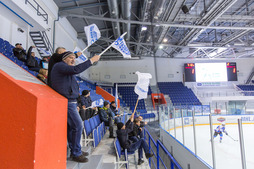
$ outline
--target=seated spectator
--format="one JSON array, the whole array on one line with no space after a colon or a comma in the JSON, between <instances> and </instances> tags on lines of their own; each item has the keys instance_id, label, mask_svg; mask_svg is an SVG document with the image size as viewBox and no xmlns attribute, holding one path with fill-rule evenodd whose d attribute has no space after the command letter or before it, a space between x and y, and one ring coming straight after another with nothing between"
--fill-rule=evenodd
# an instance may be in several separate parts
<instances>
[{"instance_id":1,"label":"seated spectator","mask_svg":"<svg viewBox=\"0 0 254 169\"><path fill-rule=\"evenodd\" d=\"M134 120L133 131L129 133L129 139L134 142L138 141L140 138L140 133L142 132L142 128L140 126L140 122L138 118L135 118Z\"/></svg>"},{"instance_id":2,"label":"seated spectator","mask_svg":"<svg viewBox=\"0 0 254 169\"><path fill-rule=\"evenodd\" d=\"M31 46L28 51L27 56L27 62L26 62L29 69L30 70L38 72L39 74L37 75L39 79L46 83L46 79L48 74L48 71L47 70L40 67L36 59L35 58L35 53L33 52L32 51L33 48L35 48L35 46Z\"/></svg>"},{"instance_id":3,"label":"seated spectator","mask_svg":"<svg viewBox=\"0 0 254 169\"><path fill-rule=\"evenodd\" d=\"M115 101L112 101L110 104L110 108L114 114L115 117L114 120L116 124L120 122L121 122L121 116L118 112L117 108L116 107Z\"/></svg>"},{"instance_id":4,"label":"seated spectator","mask_svg":"<svg viewBox=\"0 0 254 169\"><path fill-rule=\"evenodd\" d=\"M118 114L118 111L116 107L115 101L112 101L110 104L110 109L114 112L112 113Z\"/></svg>"},{"instance_id":5,"label":"seated spectator","mask_svg":"<svg viewBox=\"0 0 254 169\"><path fill-rule=\"evenodd\" d=\"M144 138L144 133L141 131L143 131L143 127L148 124L146 123L148 122L144 122L143 119L143 117L142 116L138 116L137 118L140 122L140 124L141 132L138 132L138 134L140 138Z\"/></svg>"},{"instance_id":6,"label":"seated spectator","mask_svg":"<svg viewBox=\"0 0 254 169\"><path fill-rule=\"evenodd\" d=\"M83 90L82 93L81 97L80 95L81 106L81 110L84 111L85 111L85 120L86 120L94 116L96 112L97 108L96 107L92 108L88 108L91 107L92 103L92 101L90 95L90 90Z\"/></svg>"},{"instance_id":7,"label":"seated spectator","mask_svg":"<svg viewBox=\"0 0 254 169\"><path fill-rule=\"evenodd\" d=\"M139 141L133 142L129 139L129 132L130 134L133 130L133 126L134 114L133 112L130 118L125 125L121 122L117 124L117 126L118 130L116 131L118 140L119 140L120 144L123 149L127 149L127 151L135 151L139 148L138 153L139 158L138 163L140 165L144 162L142 159L143 155L142 152L143 154L142 148L145 152L145 155L147 159L153 156L153 153L149 153L149 148L144 138L137 140Z\"/></svg>"},{"instance_id":8,"label":"seated spectator","mask_svg":"<svg viewBox=\"0 0 254 169\"><path fill-rule=\"evenodd\" d=\"M99 114L101 121L103 121L105 124L105 126L109 126L110 138L116 138L113 135L113 119L114 115L110 108L109 108L110 106L108 102L106 101L104 101L104 106L103 108L99 108Z\"/></svg>"},{"instance_id":9,"label":"seated spectator","mask_svg":"<svg viewBox=\"0 0 254 169\"><path fill-rule=\"evenodd\" d=\"M24 49L23 48L21 43L16 43L15 46L15 48L13 48L13 52L14 56L15 56L20 60L24 62L26 62L27 58L26 57L26 53Z\"/></svg>"},{"instance_id":10,"label":"seated spectator","mask_svg":"<svg viewBox=\"0 0 254 169\"><path fill-rule=\"evenodd\" d=\"M48 57L43 57L40 61L40 67L46 69L48 69Z\"/></svg>"}]
</instances>

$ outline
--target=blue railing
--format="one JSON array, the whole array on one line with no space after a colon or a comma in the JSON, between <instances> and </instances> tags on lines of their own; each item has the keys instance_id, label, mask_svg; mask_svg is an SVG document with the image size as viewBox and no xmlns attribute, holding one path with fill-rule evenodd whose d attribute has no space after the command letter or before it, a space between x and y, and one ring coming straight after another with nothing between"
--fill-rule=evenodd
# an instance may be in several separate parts
<instances>
[{"instance_id":1,"label":"blue railing","mask_svg":"<svg viewBox=\"0 0 254 169\"><path fill-rule=\"evenodd\" d=\"M149 147L149 151L153 153L155 157L149 158L149 165L151 169L164 169L183 169L168 151L164 146L161 141L157 140L156 142L145 128L144 132L146 133L144 135L146 140L148 141Z\"/></svg>"}]
</instances>

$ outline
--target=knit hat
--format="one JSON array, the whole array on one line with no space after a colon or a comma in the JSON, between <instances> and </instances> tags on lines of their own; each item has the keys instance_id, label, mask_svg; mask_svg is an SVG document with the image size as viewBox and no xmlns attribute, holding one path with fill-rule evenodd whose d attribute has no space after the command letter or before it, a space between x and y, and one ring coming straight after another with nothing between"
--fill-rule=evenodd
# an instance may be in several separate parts
<instances>
[{"instance_id":1,"label":"knit hat","mask_svg":"<svg viewBox=\"0 0 254 169\"><path fill-rule=\"evenodd\" d=\"M104 107L106 107L109 103L106 101L104 101Z\"/></svg>"},{"instance_id":2,"label":"knit hat","mask_svg":"<svg viewBox=\"0 0 254 169\"><path fill-rule=\"evenodd\" d=\"M15 46L19 45L23 45L20 43L16 43Z\"/></svg>"},{"instance_id":3,"label":"knit hat","mask_svg":"<svg viewBox=\"0 0 254 169\"><path fill-rule=\"evenodd\" d=\"M118 124L117 122L117 126L118 130L121 130L124 125L122 122L119 122Z\"/></svg>"},{"instance_id":4,"label":"knit hat","mask_svg":"<svg viewBox=\"0 0 254 169\"><path fill-rule=\"evenodd\" d=\"M88 94L90 91L91 90L83 90L82 92L82 96L83 94L84 96Z\"/></svg>"},{"instance_id":5,"label":"knit hat","mask_svg":"<svg viewBox=\"0 0 254 169\"><path fill-rule=\"evenodd\" d=\"M74 53L70 51L67 51L59 55L62 57L62 61L63 60L70 56L70 55L74 55Z\"/></svg>"}]
</instances>

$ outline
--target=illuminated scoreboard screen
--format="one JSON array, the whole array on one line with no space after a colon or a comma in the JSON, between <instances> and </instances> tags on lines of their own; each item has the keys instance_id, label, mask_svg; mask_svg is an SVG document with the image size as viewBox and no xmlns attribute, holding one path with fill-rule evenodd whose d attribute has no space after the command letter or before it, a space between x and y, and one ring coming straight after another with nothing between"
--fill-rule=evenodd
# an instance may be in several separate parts
<instances>
[{"instance_id":1,"label":"illuminated scoreboard screen","mask_svg":"<svg viewBox=\"0 0 254 169\"><path fill-rule=\"evenodd\" d=\"M237 81L237 74L236 63L234 62L226 62L222 63L186 63L184 64L185 72L185 81L188 82L220 82L233 81Z\"/></svg>"}]
</instances>

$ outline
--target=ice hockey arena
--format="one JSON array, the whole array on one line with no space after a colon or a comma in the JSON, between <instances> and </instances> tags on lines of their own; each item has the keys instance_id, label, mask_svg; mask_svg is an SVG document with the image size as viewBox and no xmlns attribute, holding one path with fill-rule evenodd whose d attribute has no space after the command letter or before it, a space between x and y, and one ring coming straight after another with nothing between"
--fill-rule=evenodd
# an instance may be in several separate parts
<instances>
[{"instance_id":1,"label":"ice hockey arena","mask_svg":"<svg viewBox=\"0 0 254 169\"><path fill-rule=\"evenodd\" d=\"M254 169L254 54L254 0L0 0L0 86L1 90L0 95L0 169L205 169Z\"/></svg>"}]
</instances>

